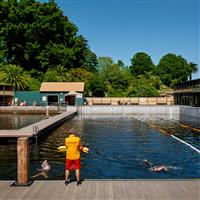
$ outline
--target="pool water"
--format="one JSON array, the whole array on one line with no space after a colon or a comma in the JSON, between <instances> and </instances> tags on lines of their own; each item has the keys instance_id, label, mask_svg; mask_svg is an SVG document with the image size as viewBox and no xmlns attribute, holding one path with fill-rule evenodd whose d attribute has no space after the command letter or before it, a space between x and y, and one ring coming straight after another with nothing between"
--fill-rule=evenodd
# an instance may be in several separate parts
<instances>
[{"instance_id":1,"label":"pool water","mask_svg":"<svg viewBox=\"0 0 200 200\"><path fill-rule=\"evenodd\" d=\"M45 115L43 114L40 115L36 114L4 114L0 114L0 130L13 129L19 129L21 128L37 122L45 118Z\"/></svg>"},{"instance_id":2,"label":"pool water","mask_svg":"<svg viewBox=\"0 0 200 200\"><path fill-rule=\"evenodd\" d=\"M53 180L63 180L65 172L65 153L57 152L57 147L64 144L64 140L66 136L65 130L72 127L77 129L83 144L87 146L90 150L89 154L82 153L81 158L81 176L85 179L181 179L200 178L200 154L186 145L176 140L169 135L158 131L149 126L152 123L175 134L185 141L200 149L200 135L192 133L185 129L180 128L178 119L174 118L145 116L131 116L119 115L95 116L92 115L88 116L78 116L67 122L36 143L30 145L30 176L35 175L43 160L47 159L51 166L51 168L48 179ZM17 165L16 156L16 145L0 146L0 180L12 179L16 178ZM143 163L144 159L148 160L155 165L163 164L169 167L169 172L153 172ZM39 177L36 179L44 179L44 177ZM74 177L73 172L70 176Z\"/></svg>"}]
</instances>

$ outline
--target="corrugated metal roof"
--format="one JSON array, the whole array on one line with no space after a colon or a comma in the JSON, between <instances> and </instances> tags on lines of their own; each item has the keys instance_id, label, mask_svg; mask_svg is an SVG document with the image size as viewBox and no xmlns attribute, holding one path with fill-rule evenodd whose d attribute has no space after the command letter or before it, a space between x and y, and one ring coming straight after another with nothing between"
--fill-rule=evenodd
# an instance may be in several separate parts
<instances>
[{"instance_id":1,"label":"corrugated metal roof","mask_svg":"<svg viewBox=\"0 0 200 200\"><path fill-rule=\"evenodd\" d=\"M79 92L84 92L84 82L44 82L41 84L40 91L41 92L68 92L72 91Z\"/></svg>"}]
</instances>

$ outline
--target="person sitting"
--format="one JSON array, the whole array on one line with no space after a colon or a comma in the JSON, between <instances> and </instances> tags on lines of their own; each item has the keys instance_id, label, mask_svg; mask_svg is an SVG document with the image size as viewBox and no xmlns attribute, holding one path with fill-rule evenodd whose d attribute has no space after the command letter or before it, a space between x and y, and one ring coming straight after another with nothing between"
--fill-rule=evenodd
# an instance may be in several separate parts
<instances>
[{"instance_id":1,"label":"person sitting","mask_svg":"<svg viewBox=\"0 0 200 200\"><path fill-rule=\"evenodd\" d=\"M150 169L150 170L154 172L158 172L163 171L168 172L168 170L167 166L163 165L164 164L157 166L156 166L151 163L145 159L144 162Z\"/></svg>"}]
</instances>

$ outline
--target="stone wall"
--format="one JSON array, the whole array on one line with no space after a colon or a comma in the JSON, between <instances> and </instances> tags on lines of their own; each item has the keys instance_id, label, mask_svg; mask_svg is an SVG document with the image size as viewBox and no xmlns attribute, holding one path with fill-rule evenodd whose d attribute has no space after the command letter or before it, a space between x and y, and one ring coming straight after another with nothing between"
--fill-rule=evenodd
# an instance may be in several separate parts
<instances>
[{"instance_id":1,"label":"stone wall","mask_svg":"<svg viewBox=\"0 0 200 200\"><path fill-rule=\"evenodd\" d=\"M149 106L143 105L145 106L139 105L125 105L119 106L121 105L115 106L108 105L106 106L102 106L104 105L99 106L95 105L97 106L86 106L78 107L77 110L79 114L146 114L179 114L179 107L181 106L170 105L166 105L159 106L157 105L153 106Z\"/></svg>"},{"instance_id":2,"label":"stone wall","mask_svg":"<svg viewBox=\"0 0 200 200\"><path fill-rule=\"evenodd\" d=\"M3 106L5 107L0 107L0 113L14 113L29 114L29 113L32 114L46 113L46 106ZM59 111L57 106L49 106L49 113L55 114L53 113L58 113L58 111Z\"/></svg>"}]
</instances>

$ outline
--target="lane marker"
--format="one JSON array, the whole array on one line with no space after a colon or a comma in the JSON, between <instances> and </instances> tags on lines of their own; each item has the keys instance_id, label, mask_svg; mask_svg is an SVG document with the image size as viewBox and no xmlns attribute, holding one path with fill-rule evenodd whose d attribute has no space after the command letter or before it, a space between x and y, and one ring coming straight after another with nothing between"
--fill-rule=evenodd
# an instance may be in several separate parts
<instances>
[{"instance_id":1,"label":"lane marker","mask_svg":"<svg viewBox=\"0 0 200 200\"><path fill-rule=\"evenodd\" d=\"M170 136L184 144L188 146L199 153L200 155L200 150L191 145L186 142L171 134L166 131L163 130L159 128L154 125L148 125L153 128L154 128L159 131L164 133L168 133Z\"/></svg>"},{"instance_id":2,"label":"lane marker","mask_svg":"<svg viewBox=\"0 0 200 200\"><path fill-rule=\"evenodd\" d=\"M191 148L196 151L200 154L200 150L199 150L193 146L182 140L173 135L170 136L177 140L183 143Z\"/></svg>"},{"instance_id":3,"label":"lane marker","mask_svg":"<svg viewBox=\"0 0 200 200\"><path fill-rule=\"evenodd\" d=\"M180 124L181 127L185 128L198 132L200 132L200 129L196 128L194 128L188 125Z\"/></svg>"}]
</instances>

